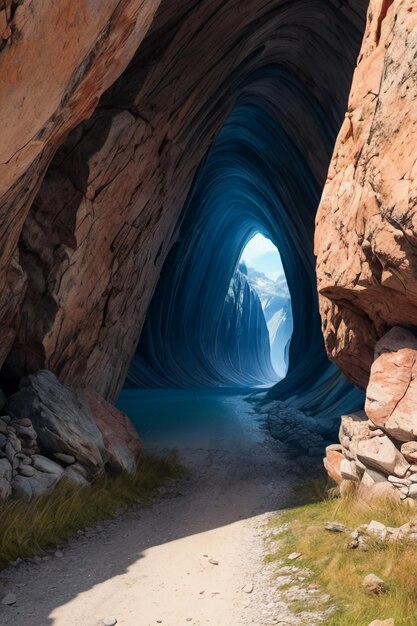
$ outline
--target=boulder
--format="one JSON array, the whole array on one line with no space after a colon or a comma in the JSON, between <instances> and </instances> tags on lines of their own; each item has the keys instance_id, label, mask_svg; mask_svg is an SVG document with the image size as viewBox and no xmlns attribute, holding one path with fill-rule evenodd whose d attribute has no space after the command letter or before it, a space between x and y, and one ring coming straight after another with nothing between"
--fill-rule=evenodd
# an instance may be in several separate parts
<instances>
[{"instance_id":1,"label":"boulder","mask_svg":"<svg viewBox=\"0 0 417 626\"><path fill-rule=\"evenodd\" d=\"M344 458L341 463L340 468L340 472L343 479L349 480L357 482L360 480L356 466L356 464L352 461L347 460L349 459Z\"/></svg>"},{"instance_id":2,"label":"boulder","mask_svg":"<svg viewBox=\"0 0 417 626\"><path fill-rule=\"evenodd\" d=\"M12 494L14 498L21 499L30 500L34 497L38 497L46 494L52 491L60 477L56 474L47 473L35 470L33 476L29 477L18 475L13 478L11 483L12 489Z\"/></svg>"},{"instance_id":3,"label":"boulder","mask_svg":"<svg viewBox=\"0 0 417 626\"><path fill-rule=\"evenodd\" d=\"M109 466L119 471L125 471L129 473L135 473L138 461L141 455L143 446L138 434L132 423L126 415L107 402L98 394L91 390L85 390L84 395L90 408L92 417L95 423L101 432L106 450L109 456L108 461Z\"/></svg>"},{"instance_id":4,"label":"boulder","mask_svg":"<svg viewBox=\"0 0 417 626\"><path fill-rule=\"evenodd\" d=\"M63 453L54 453L54 458L56 459L65 465L70 465L75 464L76 460L74 456Z\"/></svg>"},{"instance_id":5,"label":"boulder","mask_svg":"<svg viewBox=\"0 0 417 626\"><path fill-rule=\"evenodd\" d=\"M12 492L12 488L10 482L5 478L0 478L0 501L9 498Z\"/></svg>"},{"instance_id":6,"label":"boulder","mask_svg":"<svg viewBox=\"0 0 417 626\"><path fill-rule=\"evenodd\" d=\"M406 459L408 461L412 464L417 462L417 441L413 441L411 442L407 442L401 445L401 452Z\"/></svg>"},{"instance_id":7,"label":"boulder","mask_svg":"<svg viewBox=\"0 0 417 626\"><path fill-rule=\"evenodd\" d=\"M67 467L64 472L63 478L67 480L72 486L77 487L82 487L90 485L86 477L85 472L81 465L77 464L72 464Z\"/></svg>"},{"instance_id":8,"label":"boulder","mask_svg":"<svg viewBox=\"0 0 417 626\"><path fill-rule=\"evenodd\" d=\"M370 439L379 435L372 428L372 424L369 420L364 412L362 411L350 414L341 416L341 424L339 432L339 439L341 443L344 456L349 459L357 461L357 448L359 441Z\"/></svg>"},{"instance_id":9,"label":"boulder","mask_svg":"<svg viewBox=\"0 0 417 626\"><path fill-rule=\"evenodd\" d=\"M30 415L33 426L37 434L38 444L42 452L51 457L57 452L63 452L71 455L88 470L89 476L93 477L101 473L108 456L105 450L101 432L92 418L88 404L82 396L69 387L60 383L53 373L43 370L36 374L25 377L21 382L20 390L9 398L6 406L9 413L15 420Z\"/></svg>"},{"instance_id":10,"label":"boulder","mask_svg":"<svg viewBox=\"0 0 417 626\"><path fill-rule=\"evenodd\" d=\"M63 467L57 463L41 455L37 454L32 457L33 466L36 470L47 473L56 475L59 477L63 476L64 471Z\"/></svg>"},{"instance_id":11,"label":"boulder","mask_svg":"<svg viewBox=\"0 0 417 626\"><path fill-rule=\"evenodd\" d=\"M395 476L404 477L410 466L392 442L387 436L380 436L367 440L362 440L358 442L357 449L357 457L365 466L373 468L385 474L394 474Z\"/></svg>"},{"instance_id":12,"label":"boulder","mask_svg":"<svg viewBox=\"0 0 417 626\"><path fill-rule=\"evenodd\" d=\"M400 493L396 487L386 480L385 476L383 480L374 480L374 478L367 470L363 475L357 491L357 495L359 499L367 502L371 502L374 500L392 500L396 502L400 501Z\"/></svg>"},{"instance_id":13,"label":"boulder","mask_svg":"<svg viewBox=\"0 0 417 626\"><path fill-rule=\"evenodd\" d=\"M395 439L404 442L409 442L417 439L417 339L415 335L404 328L394 327L375 345L375 360L371 368L370 378L366 393L366 401L365 410L370 420Z\"/></svg>"},{"instance_id":14,"label":"boulder","mask_svg":"<svg viewBox=\"0 0 417 626\"><path fill-rule=\"evenodd\" d=\"M340 469L342 463L345 458L342 453L336 450L326 448L326 456L323 461L325 469L331 478L339 485L342 481L342 477Z\"/></svg>"}]
</instances>

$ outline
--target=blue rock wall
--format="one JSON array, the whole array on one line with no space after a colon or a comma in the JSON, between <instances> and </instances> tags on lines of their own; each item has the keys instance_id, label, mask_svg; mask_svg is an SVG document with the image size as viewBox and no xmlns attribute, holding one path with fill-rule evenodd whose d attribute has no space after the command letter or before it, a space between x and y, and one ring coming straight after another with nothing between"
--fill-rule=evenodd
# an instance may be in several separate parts
<instances>
[{"instance_id":1,"label":"blue rock wall","mask_svg":"<svg viewBox=\"0 0 417 626\"><path fill-rule=\"evenodd\" d=\"M285 401L318 418L339 414L362 405L362 397L329 362L324 349L318 310L313 247L314 221L323 183L324 163L329 161L342 115L330 97L325 106L317 101L298 78L278 66L267 66L253 74L244 86L243 92L207 157L200 167L182 214L177 241L166 262L151 305L128 380L134 386L245 385L268 380L269 359L259 321L257 334L260 341L242 346L241 328L232 306L225 304L230 282L245 244L257 231L271 239L280 252L291 296L294 331L288 353L289 366L286 378L270 389L268 397ZM236 323L222 319L227 308ZM233 355L239 344L239 367Z\"/></svg>"}]
</instances>

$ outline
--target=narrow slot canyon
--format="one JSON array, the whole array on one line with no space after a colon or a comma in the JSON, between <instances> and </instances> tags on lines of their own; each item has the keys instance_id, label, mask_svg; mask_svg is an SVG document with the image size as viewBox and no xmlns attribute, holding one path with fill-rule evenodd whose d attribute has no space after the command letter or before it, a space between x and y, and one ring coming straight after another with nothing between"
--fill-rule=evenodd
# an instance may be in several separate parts
<instances>
[{"instance_id":1,"label":"narrow slot canyon","mask_svg":"<svg viewBox=\"0 0 417 626\"><path fill-rule=\"evenodd\" d=\"M31 543L15 534L0 564L0 587L15 600L0 604L0 625L106 626L283 624L294 626L332 624L330 607L307 607L297 613L271 580L274 566L267 558L273 515L296 506L298 484L321 476L322 464L343 493L356 489L368 496L396 489L410 503L417 451L413 391L417 344L414 127L416 12L410 0L184 0L181 4L164 0L84 0L80 3L25 0L0 4L0 108L3 112L0 153L0 503L33 506L62 491L67 509L70 488L95 498L114 485L132 484L150 459L175 459L175 479L153 480L141 496L98 517L99 530L68 527L50 541L39 532Z\"/></svg>"}]
</instances>

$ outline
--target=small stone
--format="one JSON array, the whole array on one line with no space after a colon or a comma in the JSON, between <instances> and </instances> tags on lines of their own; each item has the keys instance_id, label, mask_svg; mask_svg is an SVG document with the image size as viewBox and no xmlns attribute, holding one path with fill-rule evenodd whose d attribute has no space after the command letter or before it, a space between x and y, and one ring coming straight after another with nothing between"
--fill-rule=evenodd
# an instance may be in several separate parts
<instances>
[{"instance_id":1,"label":"small stone","mask_svg":"<svg viewBox=\"0 0 417 626\"><path fill-rule=\"evenodd\" d=\"M370 626L395 626L395 624L394 619L388 619L386 620L375 620L368 625Z\"/></svg>"},{"instance_id":2,"label":"small stone","mask_svg":"<svg viewBox=\"0 0 417 626\"><path fill-rule=\"evenodd\" d=\"M72 455L58 452L59 453L54 453L54 457L59 461L60 461L66 465L71 465L75 463L76 462L76 458Z\"/></svg>"},{"instance_id":3,"label":"small stone","mask_svg":"<svg viewBox=\"0 0 417 626\"><path fill-rule=\"evenodd\" d=\"M367 532L372 534L376 536L381 540L385 540L387 536L387 529L385 525L375 520L372 520L368 525L366 531L367 529Z\"/></svg>"},{"instance_id":4,"label":"small stone","mask_svg":"<svg viewBox=\"0 0 417 626\"><path fill-rule=\"evenodd\" d=\"M35 473L35 469L33 466L29 465L21 464L18 469L19 473L23 476L28 477L32 477Z\"/></svg>"},{"instance_id":5,"label":"small stone","mask_svg":"<svg viewBox=\"0 0 417 626\"><path fill-rule=\"evenodd\" d=\"M412 498L417 498L417 483L415 483L413 482L408 489L408 496Z\"/></svg>"},{"instance_id":6,"label":"small stone","mask_svg":"<svg viewBox=\"0 0 417 626\"><path fill-rule=\"evenodd\" d=\"M374 574L372 573L363 578L362 584L365 589L371 593L378 595L382 593L385 589L385 584L383 580Z\"/></svg>"},{"instance_id":7,"label":"small stone","mask_svg":"<svg viewBox=\"0 0 417 626\"><path fill-rule=\"evenodd\" d=\"M9 593L5 595L1 602L3 605L7 605L10 606L15 604L16 602L16 595L12 593Z\"/></svg>"},{"instance_id":8,"label":"small stone","mask_svg":"<svg viewBox=\"0 0 417 626\"><path fill-rule=\"evenodd\" d=\"M341 523L335 522L326 522L325 525L325 529L331 532L335 532L340 533L344 532L347 530L347 526Z\"/></svg>"},{"instance_id":9,"label":"small stone","mask_svg":"<svg viewBox=\"0 0 417 626\"><path fill-rule=\"evenodd\" d=\"M209 563L213 565L219 565L219 562L215 559L209 559Z\"/></svg>"},{"instance_id":10,"label":"small stone","mask_svg":"<svg viewBox=\"0 0 417 626\"><path fill-rule=\"evenodd\" d=\"M62 466L48 458L38 454L34 454L32 458L33 458L33 465L37 470L45 473L52 474L60 476L65 472Z\"/></svg>"},{"instance_id":11,"label":"small stone","mask_svg":"<svg viewBox=\"0 0 417 626\"><path fill-rule=\"evenodd\" d=\"M296 560L302 556L302 554L298 552L294 552L287 556L287 558L291 561Z\"/></svg>"},{"instance_id":12,"label":"small stone","mask_svg":"<svg viewBox=\"0 0 417 626\"><path fill-rule=\"evenodd\" d=\"M54 553L55 558L56 557L59 558L63 558L63 556L64 556L62 551L58 550Z\"/></svg>"},{"instance_id":13,"label":"small stone","mask_svg":"<svg viewBox=\"0 0 417 626\"><path fill-rule=\"evenodd\" d=\"M114 617L108 617L103 620L103 626L115 626L117 623L117 619Z\"/></svg>"},{"instance_id":14,"label":"small stone","mask_svg":"<svg viewBox=\"0 0 417 626\"><path fill-rule=\"evenodd\" d=\"M242 591L245 593L249 594L253 592L254 587L253 583L249 582L250 583L246 583L242 588Z\"/></svg>"}]
</instances>

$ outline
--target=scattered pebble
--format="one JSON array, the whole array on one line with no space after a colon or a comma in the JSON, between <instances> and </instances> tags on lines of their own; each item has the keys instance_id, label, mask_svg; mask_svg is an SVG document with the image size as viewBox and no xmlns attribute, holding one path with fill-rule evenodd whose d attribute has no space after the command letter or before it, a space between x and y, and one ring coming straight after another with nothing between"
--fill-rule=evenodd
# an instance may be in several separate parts
<instances>
[{"instance_id":1,"label":"scattered pebble","mask_svg":"<svg viewBox=\"0 0 417 626\"><path fill-rule=\"evenodd\" d=\"M58 558L62 558L64 556L62 551L58 550L54 553L54 556Z\"/></svg>"},{"instance_id":2,"label":"scattered pebble","mask_svg":"<svg viewBox=\"0 0 417 626\"><path fill-rule=\"evenodd\" d=\"M10 606L15 604L16 602L16 595L12 593L9 593L2 599L1 603L4 605Z\"/></svg>"},{"instance_id":3,"label":"scattered pebble","mask_svg":"<svg viewBox=\"0 0 417 626\"><path fill-rule=\"evenodd\" d=\"M254 587L253 583L249 582L250 583L246 583L242 588L242 591L245 593L249 594L253 592Z\"/></svg>"},{"instance_id":4,"label":"scattered pebble","mask_svg":"<svg viewBox=\"0 0 417 626\"><path fill-rule=\"evenodd\" d=\"M296 560L302 556L302 554L298 552L293 552L286 558L291 561Z\"/></svg>"},{"instance_id":5,"label":"scattered pebble","mask_svg":"<svg viewBox=\"0 0 417 626\"><path fill-rule=\"evenodd\" d=\"M347 526L341 523L335 522L326 522L325 525L325 529L331 532L336 532L341 533L346 531L347 530Z\"/></svg>"},{"instance_id":6,"label":"scattered pebble","mask_svg":"<svg viewBox=\"0 0 417 626\"><path fill-rule=\"evenodd\" d=\"M117 623L117 619L114 617L108 617L103 620L103 626L115 626Z\"/></svg>"},{"instance_id":7,"label":"scattered pebble","mask_svg":"<svg viewBox=\"0 0 417 626\"><path fill-rule=\"evenodd\" d=\"M385 584L383 580L377 576L375 574L371 573L364 578L362 582L363 587L369 592L377 595L382 593L385 589Z\"/></svg>"},{"instance_id":8,"label":"scattered pebble","mask_svg":"<svg viewBox=\"0 0 417 626\"><path fill-rule=\"evenodd\" d=\"M213 565L219 565L219 561L218 561L215 559L209 559L209 563Z\"/></svg>"}]
</instances>

